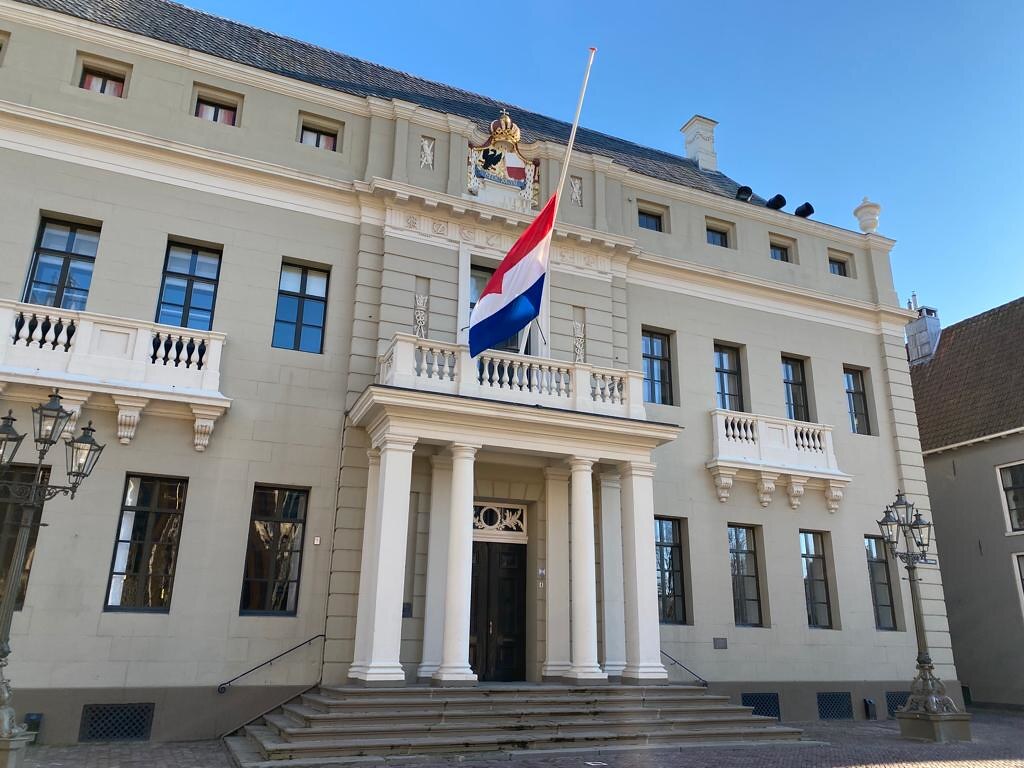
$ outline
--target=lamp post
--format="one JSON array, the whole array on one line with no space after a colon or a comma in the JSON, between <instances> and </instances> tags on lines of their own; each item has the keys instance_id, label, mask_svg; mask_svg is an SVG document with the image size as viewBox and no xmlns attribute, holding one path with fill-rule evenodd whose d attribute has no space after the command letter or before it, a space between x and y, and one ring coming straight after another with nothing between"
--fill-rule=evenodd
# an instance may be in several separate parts
<instances>
[{"instance_id":1,"label":"lamp post","mask_svg":"<svg viewBox=\"0 0 1024 768\"><path fill-rule=\"evenodd\" d=\"M0 420L0 485L21 508L20 520L7 522L18 527L13 555L6 567L6 577L0 605L0 768L14 767L21 763L27 741L26 728L17 723L15 710L11 704L12 691L4 672L11 652L10 632L31 530L40 525L39 518L45 502L59 495L67 495L73 499L82 482L91 474L104 447L96 442L93 436L95 431L90 421L78 437L66 439L67 485L50 484L50 473L43 466L49 450L60 440L74 413L63 408L58 390L54 390L48 401L33 408L33 437L37 455L32 481L15 480L11 473L14 458L26 435L16 432L12 410Z\"/></svg>"},{"instance_id":2,"label":"lamp post","mask_svg":"<svg viewBox=\"0 0 1024 768\"><path fill-rule=\"evenodd\" d=\"M886 507L884 517L876 522L893 557L904 563L908 574L918 650L916 662L917 671L906 704L896 713L902 736L933 741L948 741L971 740L970 715L959 711L953 700L947 695L944 683L935 675L924 626L917 566L921 564L935 564L928 557L932 536L932 526L906 497L902 491L898 489L896 500Z\"/></svg>"}]
</instances>

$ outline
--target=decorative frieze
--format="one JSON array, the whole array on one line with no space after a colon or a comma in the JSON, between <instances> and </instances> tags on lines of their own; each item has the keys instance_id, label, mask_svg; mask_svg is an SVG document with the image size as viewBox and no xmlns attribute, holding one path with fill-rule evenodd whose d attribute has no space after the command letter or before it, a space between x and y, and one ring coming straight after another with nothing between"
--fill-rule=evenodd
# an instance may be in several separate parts
<instances>
[{"instance_id":1,"label":"decorative frieze","mask_svg":"<svg viewBox=\"0 0 1024 768\"><path fill-rule=\"evenodd\" d=\"M473 539L480 541L492 541L527 542L526 513L526 507L521 505L502 503L476 502L473 509Z\"/></svg>"}]
</instances>

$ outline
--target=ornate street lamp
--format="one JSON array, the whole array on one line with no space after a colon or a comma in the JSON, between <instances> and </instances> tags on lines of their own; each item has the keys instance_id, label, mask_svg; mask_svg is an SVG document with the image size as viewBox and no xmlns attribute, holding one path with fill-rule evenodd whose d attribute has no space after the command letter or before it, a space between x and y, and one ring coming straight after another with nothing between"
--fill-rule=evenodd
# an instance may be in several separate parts
<instances>
[{"instance_id":1,"label":"ornate street lamp","mask_svg":"<svg viewBox=\"0 0 1024 768\"><path fill-rule=\"evenodd\" d=\"M904 737L934 741L948 741L971 740L970 715L959 711L953 701L946 693L945 684L935 676L924 627L917 564L936 564L928 558L932 535L932 526L905 496L902 491L898 491L896 500L885 509L885 515L876 522L892 555L905 565L910 583L914 621L918 648L917 659L917 673L911 684L911 690L906 703L896 714Z\"/></svg>"},{"instance_id":2,"label":"ornate street lamp","mask_svg":"<svg viewBox=\"0 0 1024 768\"><path fill-rule=\"evenodd\" d=\"M11 651L10 632L31 530L40 525L39 519L44 503L58 495L67 495L73 499L81 484L92 472L104 447L96 442L93 436L95 431L90 421L78 437L66 440L67 485L50 484L51 475L43 466L48 452L61 438L74 414L62 407L60 394L55 389L48 401L33 408L33 436L37 452L35 471L32 481L14 479L12 463L25 435L15 431L13 412L0 419L0 485L15 502L21 504L21 516L19 521L10 520L7 524L18 527L13 556L7 566L3 594L0 600L0 761L6 766L17 766L21 764L28 739L25 726L17 723L16 714L11 702L12 695L10 683L4 675Z\"/></svg>"}]
</instances>

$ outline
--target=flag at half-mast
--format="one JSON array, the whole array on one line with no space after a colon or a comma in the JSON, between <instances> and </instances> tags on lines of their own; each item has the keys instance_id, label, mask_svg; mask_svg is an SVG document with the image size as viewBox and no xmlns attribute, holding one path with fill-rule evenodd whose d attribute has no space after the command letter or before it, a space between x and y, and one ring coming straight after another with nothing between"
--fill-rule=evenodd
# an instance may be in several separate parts
<instances>
[{"instance_id":1,"label":"flag at half-mast","mask_svg":"<svg viewBox=\"0 0 1024 768\"><path fill-rule=\"evenodd\" d=\"M537 217L514 244L487 283L471 313L469 331L470 354L474 357L516 335L539 315L546 281L550 245L557 206L557 192L548 201Z\"/></svg>"}]
</instances>

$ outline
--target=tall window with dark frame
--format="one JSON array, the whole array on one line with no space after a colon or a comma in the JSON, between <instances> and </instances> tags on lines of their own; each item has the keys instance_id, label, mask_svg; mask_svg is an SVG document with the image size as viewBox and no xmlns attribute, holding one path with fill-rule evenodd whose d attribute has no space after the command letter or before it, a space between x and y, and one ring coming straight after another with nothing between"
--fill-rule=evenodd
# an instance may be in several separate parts
<instances>
[{"instance_id":1,"label":"tall window with dark frame","mask_svg":"<svg viewBox=\"0 0 1024 768\"><path fill-rule=\"evenodd\" d=\"M852 431L857 434L871 435L871 431L863 370L846 367L844 371L844 380L851 426Z\"/></svg>"},{"instance_id":2,"label":"tall window with dark frame","mask_svg":"<svg viewBox=\"0 0 1024 768\"><path fill-rule=\"evenodd\" d=\"M800 531L801 556L808 624L811 628L833 628L826 561L824 549L824 536L821 532Z\"/></svg>"},{"instance_id":3,"label":"tall window with dark frame","mask_svg":"<svg viewBox=\"0 0 1024 768\"><path fill-rule=\"evenodd\" d=\"M865 536L865 546L876 628L880 630L897 630L894 602L886 545L884 540L878 536Z\"/></svg>"},{"instance_id":4,"label":"tall window with dark frame","mask_svg":"<svg viewBox=\"0 0 1024 768\"><path fill-rule=\"evenodd\" d=\"M639 227L645 229L657 232L663 232L663 214L642 210L638 210L638 223Z\"/></svg>"},{"instance_id":5,"label":"tall window with dark frame","mask_svg":"<svg viewBox=\"0 0 1024 768\"><path fill-rule=\"evenodd\" d=\"M98 227L44 218L40 227L24 300L29 303L75 310L85 309L101 232Z\"/></svg>"},{"instance_id":6,"label":"tall window with dark frame","mask_svg":"<svg viewBox=\"0 0 1024 768\"><path fill-rule=\"evenodd\" d=\"M0 561L3 565L0 569L0 594L3 593L8 571L7 565L13 561L17 536L22 516L23 504L12 496L9 485L0 483ZM25 559L14 609L20 611L23 607L32 565L39 527L30 528ZM6 480L17 483L32 483L36 469L34 465L13 464L8 468ZM50 471L44 467L43 482L47 481ZM41 508L37 513L37 524L41 515Z\"/></svg>"},{"instance_id":7,"label":"tall window with dark frame","mask_svg":"<svg viewBox=\"0 0 1024 768\"><path fill-rule=\"evenodd\" d=\"M304 531L309 490L263 486L256 486L254 493L240 604L240 613L265 613L294 615L297 609Z\"/></svg>"},{"instance_id":8,"label":"tall window with dark frame","mask_svg":"<svg viewBox=\"0 0 1024 768\"><path fill-rule=\"evenodd\" d=\"M301 144L314 147L328 151L335 151L337 143L337 132L319 128L309 125L303 123L299 140Z\"/></svg>"},{"instance_id":9,"label":"tall window with dark frame","mask_svg":"<svg viewBox=\"0 0 1024 768\"><path fill-rule=\"evenodd\" d=\"M199 330L211 330L222 255L216 251L177 243L169 242L167 251L156 322Z\"/></svg>"},{"instance_id":10,"label":"tall window with dark frame","mask_svg":"<svg viewBox=\"0 0 1024 768\"><path fill-rule=\"evenodd\" d=\"M83 68L79 84L82 89L119 98L123 96L125 81L124 76L110 73L91 68Z\"/></svg>"},{"instance_id":11,"label":"tall window with dark frame","mask_svg":"<svg viewBox=\"0 0 1024 768\"><path fill-rule=\"evenodd\" d=\"M743 411L742 382L740 364L740 353L738 348L724 345L716 344L714 348L717 407L721 409L737 411Z\"/></svg>"},{"instance_id":12,"label":"tall window with dark frame","mask_svg":"<svg viewBox=\"0 0 1024 768\"><path fill-rule=\"evenodd\" d=\"M236 126L238 106L217 101L200 96L196 101L195 116L204 120L231 126Z\"/></svg>"},{"instance_id":13,"label":"tall window with dark frame","mask_svg":"<svg viewBox=\"0 0 1024 768\"><path fill-rule=\"evenodd\" d=\"M667 624L686 624L686 608L683 576L683 555L680 520L672 518L655 517L655 538L656 570L660 622Z\"/></svg>"},{"instance_id":14,"label":"tall window with dark frame","mask_svg":"<svg viewBox=\"0 0 1024 768\"><path fill-rule=\"evenodd\" d=\"M706 239L708 244L720 247L729 247L729 237L727 231L711 227L706 227Z\"/></svg>"},{"instance_id":15,"label":"tall window with dark frame","mask_svg":"<svg viewBox=\"0 0 1024 768\"><path fill-rule=\"evenodd\" d=\"M737 626L763 626L763 618L761 608L759 577L755 533L755 527L729 525L728 530L728 537L735 622Z\"/></svg>"},{"instance_id":16,"label":"tall window with dark frame","mask_svg":"<svg viewBox=\"0 0 1024 768\"><path fill-rule=\"evenodd\" d=\"M471 313L480 296L496 270L485 266L472 265L470 272L470 288L469 297L470 301L469 308ZM518 353L521 339L520 334L516 334L498 344L494 345L491 349ZM527 343L524 351L527 355L532 354L531 347L531 339L527 338ZM529 333L529 328L522 332Z\"/></svg>"},{"instance_id":17,"label":"tall window with dark frame","mask_svg":"<svg viewBox=\"0 0 1024 768\"><path fill-rule=\"evenodd\" d=\"M1024 531L1024 463L999 469L1005 496L1010 522L1011 531Z\"/></svg>"},{"instance_id":18,"label":"tall window with dark frame","mask_svg":"<svg viewBox=\"0 0 1024 768\"><path fill-rule=\"evenodd\" d=\"M285 263L281 271L272 347L322 354L329 272Z\"/></svg>"},{"instance_id":19,"label":"tall window with dark frame","mask_svg":"<svg viewBox=\"0 0 1024 768\"><path fill-rule=\"evenodd\" d=\"M112 561L106 606L106 610L131 610L161 612L169 612L185 503L187 479L150 476L128 475L126 483Z\"/></svg>"},{"instance_id":20,"label":"tall window with dark frame","mask_svg":"<svg viewBox=\"0 0 1024 768\"><path fill-rule=\"evenodd\" d=\"M803 360L785 356L781 358L787 418L806 422L810 421L810 416Z\"/></svg>"},{"instance_id":21,"label":"tall window with dark frame","mask_svg":"<svg viewBox=\"0 0 1024 768\"><path fill-rule=\"evenodd\" d=\"M672 389L671 358L670 344L671 340L669 335L644 329L642 333L642 341L644 402L669 405L673 404Z\"/></svg>"}]
</instances>

